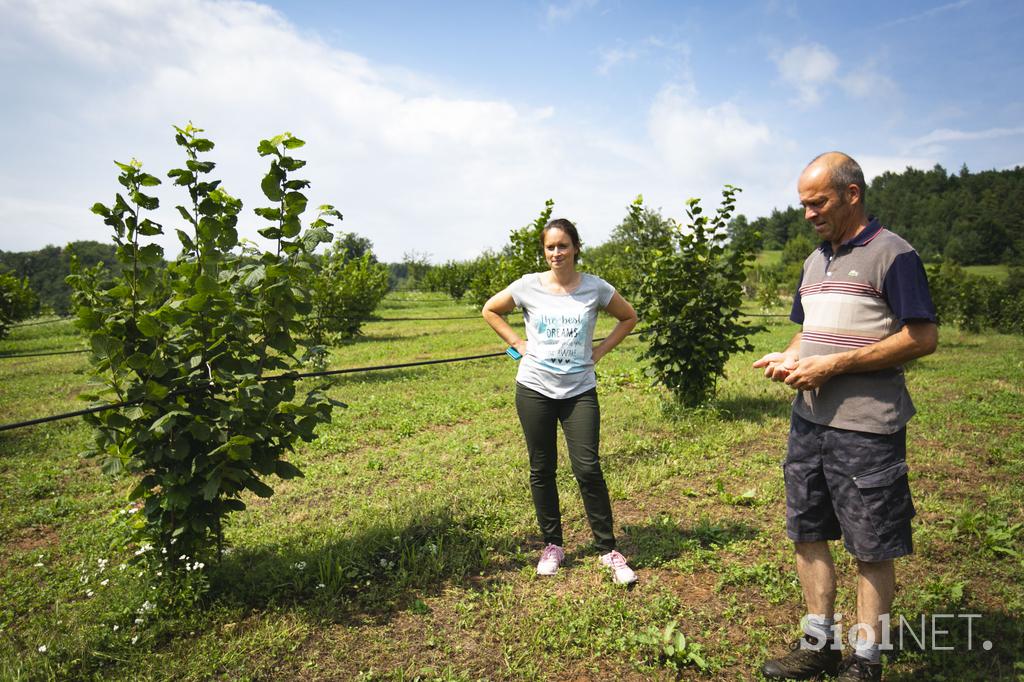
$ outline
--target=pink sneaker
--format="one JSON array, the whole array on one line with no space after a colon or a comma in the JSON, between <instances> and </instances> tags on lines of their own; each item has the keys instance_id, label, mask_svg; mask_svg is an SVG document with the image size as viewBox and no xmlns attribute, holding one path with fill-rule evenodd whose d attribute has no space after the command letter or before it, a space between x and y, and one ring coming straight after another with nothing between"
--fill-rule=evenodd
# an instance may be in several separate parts
<instances>
[{"instance_id":1,"label":"pink sneaker","mask_svg":"<svg viewBox=\"0 0 1024 682\"><path fill-rule=\"evenodd\" d=\"M635 572L629 567L624 557L617 551L614 550L601 556L600 559L603 564L611 569L613 576L613 581L618 584L629 584L634 583L637 579Z\"/></svg>"},{"instance_id":2,"label":"pink sneaker","mask_svg":"<svg viewBox=\"0 0 1024 682\"><path fill-rule=\"evenodd\" d=\"M548 576L556 574L561 562L564 558L564 551L562 547L552 544L548 544L542 552L536 571L538 575L544 575Z\"/></svg>"}]
</instances>

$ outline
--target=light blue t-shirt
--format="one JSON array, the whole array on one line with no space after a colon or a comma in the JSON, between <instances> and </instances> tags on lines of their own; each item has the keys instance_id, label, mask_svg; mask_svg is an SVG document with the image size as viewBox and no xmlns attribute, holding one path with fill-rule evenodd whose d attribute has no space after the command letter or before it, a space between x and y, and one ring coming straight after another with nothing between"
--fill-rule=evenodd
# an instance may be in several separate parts
<instances>
[{"instance_id":1,"label":"light blue t-shirt","mask_svg":"<svg viewBox=\"0 0 1024 682\"><path fill-rule=\"evenodd\" d=\"M615 288L599 277L583 273L578 287L571 294L557 294L547 291L540 282L540 273L530 273L515 281L507 288L516 306L522 308L527 332L527 352L520 362L516 382L552 398L561 399L575 396L597 386L592 355L593 340L598 311L606 308L615 292Z\"/></svg>"}]
</instances>

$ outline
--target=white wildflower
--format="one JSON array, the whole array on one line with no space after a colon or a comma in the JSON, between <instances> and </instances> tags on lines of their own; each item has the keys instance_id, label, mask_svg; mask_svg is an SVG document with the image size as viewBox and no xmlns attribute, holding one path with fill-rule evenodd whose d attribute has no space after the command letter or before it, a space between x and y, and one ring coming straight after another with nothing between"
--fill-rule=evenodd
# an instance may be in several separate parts
<instances>
[{"instance_id":1,"label":"white wildflower","mask_svg":"<svg viewBox=\"0 0 1024 682\"><path fill-rule=\"evenodd\" d=\"M41 562L38 562L33 565L35 567L42 567L45 565Z\"/></svg>"},{"instance_id":2,"label":"white wildflower","mask_svg":"<svg viewBox=\"0 0 1024 682\"><path fill-rule=\"evenodd\" d=\"M101 587L102 586L106 586L109 582L109 579L105 579L100 582Z\"/></svg>"},{"instance_id":3,"label":"white wildflower","mask_svg":"<svg viewBox=\"0 0 1024 682\"><path fill-rule=\"evenodd\" d=\"M115 624L114 626L113 624L112 630L113 632L117 632L119 629L119 625Z\"/></svg>"},{"instance_id":4,"label":"white wildflower","mask_svg":"<svg viewBox=\"0 0 1024 682\"><path fill-rule=\"evenodd\" d=\"M138 640L138 635L132 637L131 644L135 645Z\"/></svg>"},{"instance_id":5,"label":"white wildflower","mask_svg":"<svg viewBox=\"0 0 1024 682\"><path fill-rule=\"evenodd\" d=\"M136 625L140 625L144 623L144 620L140 617L139 617L135 619L134 622Z\"/></svg>"},{"instance_id":6,"label":"white wildflower","mask_svg":"<svg viewBox=\"0 0 1024 682\"><path fill-rule=\"evenodd\" d=\"M48 649L46 645L40 645L37 649L39 653L46 653Z\"/></svg>"},{"instance_id":7,"label":"white wildflower","mask_svg":"<svg viewBox=\"0 0 1024 682\"><path fill-rule=\"evenodd\" d=\"M322 589L326 587L324 583L320 583L317 585L317 589Z\"/></svg>"},{"instance_id":8,"label":"white wildflower","mask_svg":"<svg viewBox=\"0 0 1024 682\"><path fill-rule=\"evenodd\" d=\"M90 598L94 596L94 592L91 590L87 590L86 593L87 598Z\"/></svg>"}]
</instances>

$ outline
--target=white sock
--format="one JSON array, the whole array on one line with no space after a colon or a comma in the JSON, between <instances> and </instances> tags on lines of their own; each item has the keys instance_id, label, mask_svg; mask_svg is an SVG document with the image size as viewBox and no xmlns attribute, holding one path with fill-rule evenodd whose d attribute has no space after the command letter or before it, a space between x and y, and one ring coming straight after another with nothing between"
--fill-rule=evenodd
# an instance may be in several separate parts
<instances>
[{"instance_id":1,"label":"white sock","mask_svg":"<svg viewBox=\"0 0 1024 682\"><path fill-rule=\"evenodd\" d=\"M855 654L859 657L864 659L873 664L880 664L881 651L878 644L870 641L858 639L855 645Z\"/></svg>"},{"instance_id":2,"label":"white sock","mask_svg":"<svg viewBox=\"0 0 1024 682\"><path fill-rule=\"evenodd\" d=\"M834 618L827 618L823 615L815 614L807 614L803 620L803 630L805 634L821 641L831 642L833 638L832 628L834 624Z\"/></svg>"}]
</instances>

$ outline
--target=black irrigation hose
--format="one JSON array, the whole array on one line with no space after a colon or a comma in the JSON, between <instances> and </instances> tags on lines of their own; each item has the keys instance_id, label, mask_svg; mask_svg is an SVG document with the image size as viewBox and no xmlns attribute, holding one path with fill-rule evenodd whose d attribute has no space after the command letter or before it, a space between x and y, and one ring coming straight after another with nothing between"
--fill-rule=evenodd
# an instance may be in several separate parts
<instances>
[{"instance_id":1,"label":"black irrigation hose","mask_svg":"<svg viewBox=\"0 0 1024 682\"><path fill-rule=\"evenodd\" d=\"M451 363L506 356L504 351L485 354L393 364L302 373L290 373L261 377L258 381L293 380L340 375L345 374L407 368ZM77 417L104 411L116 409L144 402L145 398L100 406L28 420L6 424L0 424L0 432ZM202 387L173 391L168 395L179 395ZM641 332L634 331L627 334L631 336ZM604 339L603 338L594 339L595 343Z\"/></svg>"}]
</instances>

